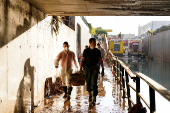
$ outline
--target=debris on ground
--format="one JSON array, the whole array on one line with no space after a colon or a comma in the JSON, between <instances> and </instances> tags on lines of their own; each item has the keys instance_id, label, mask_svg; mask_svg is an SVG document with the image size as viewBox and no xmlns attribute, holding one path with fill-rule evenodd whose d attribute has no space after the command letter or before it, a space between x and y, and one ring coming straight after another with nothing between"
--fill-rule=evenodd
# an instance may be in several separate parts
<instances>
[{"instance_id":1,"label":"debris on ground","mask_svg":"<svg viewBox=\"0 0 170 113\"><path fill-rule=\"evenodd\" d=\"M61 77L57 77L55 83L53 84L54 90L53 94L58 94L58 95L63 93L62 82Z\"/></svg>"}]
</instances>

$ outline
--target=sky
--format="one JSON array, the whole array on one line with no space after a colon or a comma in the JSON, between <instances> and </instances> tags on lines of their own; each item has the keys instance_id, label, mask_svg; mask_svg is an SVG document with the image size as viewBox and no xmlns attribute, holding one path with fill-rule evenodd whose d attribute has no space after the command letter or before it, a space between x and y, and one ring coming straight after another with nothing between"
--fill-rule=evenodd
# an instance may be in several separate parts
<instances>
[{"instance_id":1,"label":"sky","mask_svg":"<svg viewBox=\"0 0 170 113\"><path fill-rule=\"evenodd\" d=\"M90 22L94 28L98 27L102 27L104 29L112 29L112 32L108 32L108 34L111 34L116 35L120 33L121 32L123 34L135 34L137 37L138 33L138 27L139 25L142 26L152 21L170 21L170 16L86 16L86 18L89 24Z\"/></svg>"}]
</instances>

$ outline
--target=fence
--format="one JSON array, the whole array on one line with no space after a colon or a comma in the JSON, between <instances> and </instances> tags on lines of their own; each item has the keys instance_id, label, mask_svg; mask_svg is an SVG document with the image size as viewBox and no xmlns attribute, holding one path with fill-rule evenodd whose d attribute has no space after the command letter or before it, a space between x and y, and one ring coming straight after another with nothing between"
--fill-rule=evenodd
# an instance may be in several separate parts
<instances>
[{"instance_id":1,"label":"fence","mask_svg":"<svg viewBox=\"0 0 170 113\"><path fill-rule=\"evenodd\" d=\"M118 81L119 82L121 87L119 88L123 89L123 96L124 98L127 94L128 101L128 105L130 109L132 104L133 105L139 103L141 100L142 99L143 101L150 110L150 113L152 113L156 112L155 95L155 91L156 91L169 101L170 101L170 91L169 91L161 85L156 82L150 78L145 75L141 73L137 73L133 74L131 70L120 60L115 56L110 53L109 53L111 57L111 62L113 63L112 68L113 74L114 72L115 77ZM147 102L145 98L141 95L140 90L140 81L141 79L149 85L149 91L150 103ZM130 93L131 92L130 88L132 88L136 93L136 103L132 101ZM136 82L136 88L131 85L129 81L129 78L135 80Z\"/></svg>"}]
</instances>

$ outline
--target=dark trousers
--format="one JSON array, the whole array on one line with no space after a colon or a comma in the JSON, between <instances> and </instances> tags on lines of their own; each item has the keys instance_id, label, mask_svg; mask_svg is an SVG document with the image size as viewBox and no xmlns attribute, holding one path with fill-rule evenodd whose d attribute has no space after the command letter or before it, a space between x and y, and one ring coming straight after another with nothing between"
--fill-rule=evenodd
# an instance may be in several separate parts
<instances>
[{"instance_id":1,"label":"dark trousers","mask_svg":"<svg viewBox=\"0 0 170 113\"><path fill-rule=\"evenodd\" d=\"M85 67L86 82L86 88L88 92L94 91L93 92L93 96L97 96L98 94L98 88L97 84L98 76L98 69L97 68L89 67Z\"/></svg>"}]
</instances>

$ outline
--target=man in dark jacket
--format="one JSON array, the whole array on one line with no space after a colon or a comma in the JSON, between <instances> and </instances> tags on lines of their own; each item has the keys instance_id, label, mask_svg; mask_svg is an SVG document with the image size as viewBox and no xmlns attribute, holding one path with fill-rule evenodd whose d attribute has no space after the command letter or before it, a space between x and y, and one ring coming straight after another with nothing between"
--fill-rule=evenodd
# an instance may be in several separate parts
<instances>
[{"instance_id":1,"label":"man in dark jacket","mask_svg":"<svg viewBox=\"0 0 170 113\"><path fill-rule=\"evenodd\" d=\"M91 38L89 39L90 47L84 50L82 59L80 65L80 71L82 71L82 66L84 66L84 70L86 77L86 86L87 90L89 93L89 101L92 101L92 105L95 105L96 99L97 94L98 96L98 88L97 84L99 69L99 65L98 67L99 62L99 60L102 68L102 72L101 74L103 78L104 74L104 71L103 62L100 50L94 47L96 47L96 40L95 38ZM93 91L93 94L92 93ZM92 97L93 96L93 99Z\"/></svg>"}]
</instances>

